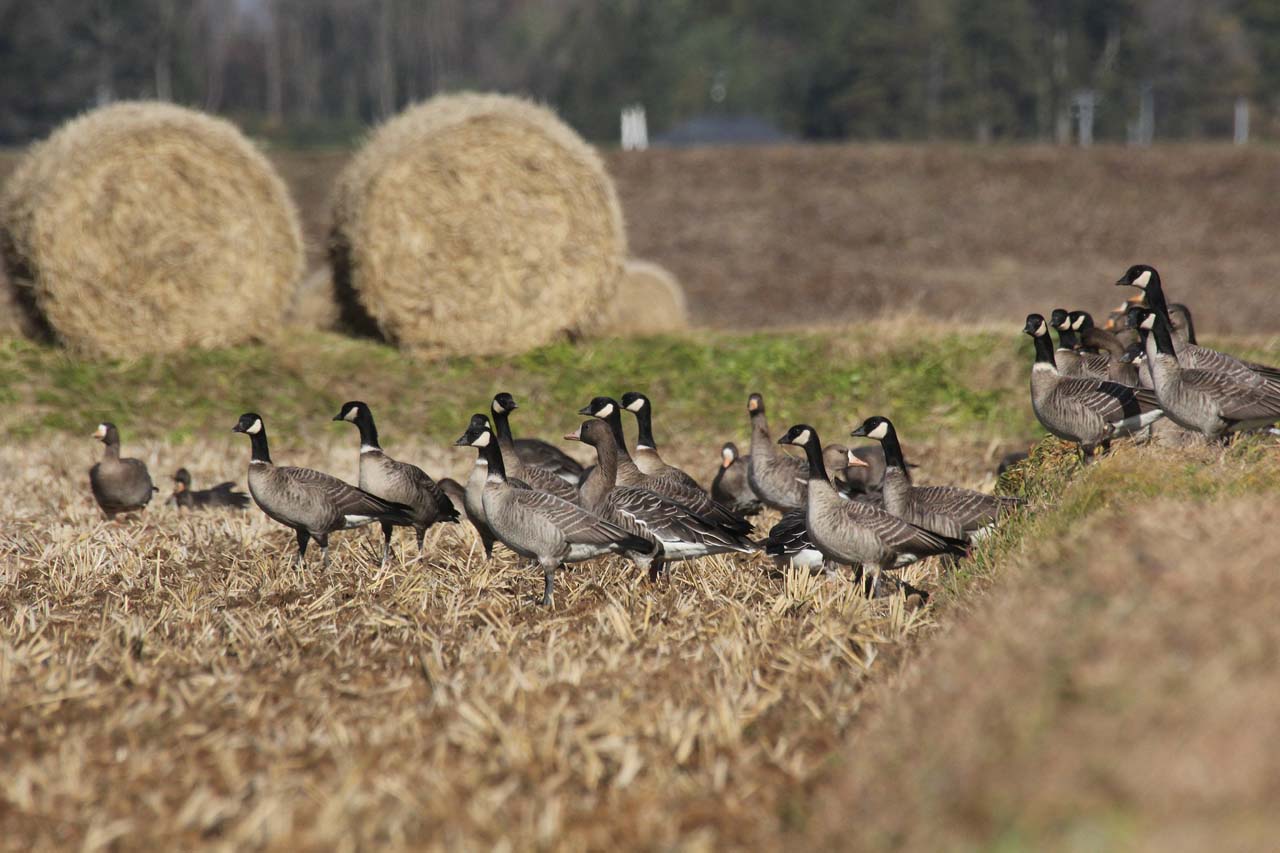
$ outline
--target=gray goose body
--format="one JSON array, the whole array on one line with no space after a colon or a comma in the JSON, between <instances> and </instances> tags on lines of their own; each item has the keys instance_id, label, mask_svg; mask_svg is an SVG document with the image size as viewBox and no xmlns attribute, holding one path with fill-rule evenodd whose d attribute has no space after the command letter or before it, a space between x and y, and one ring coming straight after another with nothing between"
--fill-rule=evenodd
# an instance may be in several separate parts
<instances>
[{"instance_id":1,"label":"gray goose body","mask_svg":"<svg viewBox=\"0 0 1280 853\"><path fill-rule=\"evenodd\" d=\"M117 514L140 510L150 502L155 490L145 463L135 458L121 458L119 435L116 426L110 423L102 423L93 436L104 443L103 457L92 466L89 472L91 491L98 505L109 518L114 518Z\"/></svg>"},{"instance_id":2,"label":"gray goose body","mask_svg":"<svg viewBox=\"0 0 1280 853\"><path fill-rule=\"evenodd\" d=\"M1035 313L1028 316L1024 331L1034 338L1037 357L1031 372L1031 396L1033 409L1040 423L1055 436L1078 444L1086 457L1096 446L1104 446L1112 439L1130 435L1159 419L1162 413L1152 392L1098 379L1062 377L1056 367L1054 353L1044 318Z\"/></svg>"},{"instance_id":3,"label":"gray goose body","mask_svg":"<svg viewBox=\"0 0 1280 853\"><path fill-rule=\"evenodd\" d=\"M494 431L502 451L507 476L521 481L536 490L545 491L572 502L577 501L576 481L571 482L547 469L524 464L519 455L509 422L510 412L516 409L517 405L510 393L501 392L493 398L491 406L493 413Z\"/></svg>"},{"instance_id":4,"label":"gray goose body","mask_svg":"<svg viewBox=\"0 0 1280 853\"><path fill-rule=\"evenodd\" d=\"M1280 388L1271 382L1256 383L1240 380L1237 375L1201 369L1186 369L1179 363L1167 322L1156 312L1147 315L1144 325L1149 331L1147 339L1147 361L1156 394L1167 416L1183 428L1197 431L1210 438L1217 438L1229 432L1263 428L1280 420Z\"/></svg>"},{"instance_id":5,"label":"gray goose body","mask_svg":"<svg viewBox=\"0 0 1280 853\"><path fill-rule=\"evenodd\" d=\"M585 422L576 433L565 437L589 444L597 450L597 462L581 489L581 501L583 506L632 533L656 544L651 578L660 574L664 563L730 552L751 553L758 548L741 533L699 515L671 498L642 487L616 485L618 449L611 430L605 422L595 420Z\"/></svg>"},{"instance_id":6,"label":"gray goose body","mask_svg":"<svg viewBox=\"0 0 1280 853\"><path fill-rule=\"evenodd\" d=\"M170 499L171 503L182 509L247 508L251 501L250 496L235 490L235 483L231 481L222 482L209 489L195 490L191 488L192 482L190 473L185 468L181 468L174 474L175 489Z\"/></svg>"},{"instance_id":7,"label":"gray goose body","mask_svg":"<svg viewBox=\"0 0 1280 853\"><path fill-rule=\"evenodd\" d=\"M763 399L760 394L751 394L748 403L751 431L750 450L750 463L748 467L748 480L752 489L765 505L783 512L800 509L806 507L807 483L807 465L804 460L790 456L778 450L770 434Z\"/></svg>"},{"instance_id":8,"label":"gray goose body","mask_svg":"<svg viewBox=\"0 0 1280 853\"><path fill-rule=\"evenodd\" d=\"M247 412L232 430L249 435L252 443L252 454L248 471L248 487L254 501L268 517L294 530L297 536L299 565L304 559L308 542L313 537L322 549L322 566L328 563L328 536L333 532L362 526L377 521L406 526L413 523L413 509L403 504L387 501L332 476L312 469L274 465L270 457L265 427L260 416Z\"/></svg>"},{"instance_id":9,"label":"gray goose body","mask_svg":"<svg viewBox=\"0 0 1280 853\"><path fill-rule=\"evenodd\" d=\"M487 425L477 429L474 418L472 424L456 444L479 447L485 454L489 470L482 496L485 517L496 538L521 556L538 563L544 571L543 605L551 606L553 602L554 576L559 566L565 563L579 562L608 554L644 554L652 551L653 542L637 536L574 503L536 489L518 488L507 481L501 449L495 436Z\"/></svg>"},{"instance_id":10,"label":"gray goose body","mask_svg":"<svg viewBox=\"0 0 1280 853\"><path fill-rule=\"evenodd\" d=\"M516 455L523 467L527 468L531 467L545 470L576 486L582 478L584 471L583 466L570 456L546 441L534 438L517 438L513 443Z\"/></svg>"},{"instance_id":11,"label":"gray goose body","mask_svg":"<svg viewBox=\"0 0 1280 853\"><path fill-rule=\"evenodd\" d=\"M487 558L492 558L493 545L496 540L484 514L483 501L484 487L488 477L488 465L482 454L478 454L477 461L472 467L465 485L464 506L468 519L476 530L480 538Z\"/></svg>"},{"instance_id":12,"label":"gray goose body","mask_svg":"<svg viewBox=\"0 0 1280 853\"><path fill-rule=\"evenodd\" d=\"M748 481L747 470L750 463L750 457L741 457L735 444L729 442L724 445L721 452L722 462L718 467L711 483L710 494L713 499L737 513L748 516L758 513L762 508L762 503L751 487Z\"/></svg>"},{"instance_id":13,"label":"gray goose body","mask_svg":"<svg viewBox=\"0 0 1280 853\"><path fill-rule=\"evenodd\" d=\"M381 449L374 418L368 405L359 401L350 401L343 405L333 420L353 423L359 429L360 439L358 478L359 488L385 500L412 508L412 526L415 531L418 549L421 553L426 532L433 524L440 522L458 522L459 512L436 481L415 465L392 458ZM389 560L393 524L383 521L384 547L383 561Z\"/></svg>"},{"instance_id":14,"label":"gray goose body","mask_svg":"<svg viewBox=\"0 0 1280 853\"><path fill-rule=\"evenodd\" d=\"M681 472L663 471L653 475L644 474L635 464L627 450L621 422L620 405L610 397L596 397L578 413L603 420L611 429L618 451L618 459L616 480L619 485L645 488L676 501L702 517L740 533L749 534L754 527L745 518L713 500L707 492Z\"/></svg>"},{"instance_id":15,"label":"gray goose body","mask_svg":"<svg viewBox=\"0 0 1280 853\"><path fill-rule=\"evenodd\" d=\"M887 461L883 477L882 496L883 506L886 511L915 525L950 538L970 541L990 529L1003 514L1019 504L1019 500L980 493L973 490L949 486L916 486L911 482L895 428L888 419L879 416L867 419L852 435L880 441Z\"/></svg>"},{"instance_id":16,"label":"gray goose body","mask_svg":"<svg viewBox=\"0 0 1280 853\"><path fill-rule=\"evenodd\" d=\"M942 536L921 528L868 503L843 499L827 479L817 433L811 426L801 424L792 427L780 441L804 448L807 456L808 486L805 520L809 538L813 545L826 559L846 565L857 566L872 577L872 596L877 593L881 572L930 556L947 553L959 555L965 553L963 541Z\"/></svg>"}]
</instances>

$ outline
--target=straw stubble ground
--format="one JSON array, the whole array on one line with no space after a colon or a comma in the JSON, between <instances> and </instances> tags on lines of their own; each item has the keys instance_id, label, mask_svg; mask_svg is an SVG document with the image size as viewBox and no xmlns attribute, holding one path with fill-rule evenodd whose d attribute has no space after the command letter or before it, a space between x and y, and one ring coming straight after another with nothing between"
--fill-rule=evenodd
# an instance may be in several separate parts
<instances>
[{"instance_id":1,"label":"straw stubble ground","mask_svg":"<svg viewBox=\"0 0 1280 853\"><path fill-rule=\"evenodd\" d=\"M671 582L652 587L630 566L614 559L565 573L553 613L534 606L539 579L504 555L487 565L468 527L432 531L425 561L403 554L384 570L378 567L374 534L336 535L330 569L291 567L292 535L257 512L189 514L157 505L133 523L105 523L84 489L84 454L24 445L3 450L5 468L13 471L0 512L11 521L0 534L0 684L5 695L0 754L0 804L8 845L99 847L115 840L142 847L212 841L273 846L391 843L662 846L699 840L747 843L832 751L856 714L864 680L880 649L926 624L927 612L906 613L900 599L870 603L846 583L771 573L762 560L714 559L675 568ZM243 456L182 455L196 473L239 470ZM149 454L152 472L172 471L180 457L163 445ZM350 457L301 460L337 469Z\"/></svg>"}]
</instances>

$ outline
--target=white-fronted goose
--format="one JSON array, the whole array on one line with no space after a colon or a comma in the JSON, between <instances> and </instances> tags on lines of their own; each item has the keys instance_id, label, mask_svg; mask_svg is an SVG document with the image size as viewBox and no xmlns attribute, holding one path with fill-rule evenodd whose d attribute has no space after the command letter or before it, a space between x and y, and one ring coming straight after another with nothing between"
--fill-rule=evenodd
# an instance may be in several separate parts
<instances>
[{"instance_id":1,"label":"white-fronted goose","mask_svg":"<svg viewBox=\"0 0 1280 853\"><path fill-rule=\"evenodd\" d=\"M1047 430L1058 437L1079 444L1083 459L1092 458L1095 448L1106 449L1112 439L1131 435L1159 419L1163 415L1153 392L1104 380L1061 376L1056 367L1054 350L1044 318L1037 313L1027 316L1024 331L1035 343L1035 359L1031 373L1031 395L1033 409L1038 419Z\"/></svg>"},{"instance_id":2,"label":"white-fronted goose","mask_svg":"<svg viewBox=\"0 0 1280 853\"><path fill-rule=\"evenodd\" d=\"M323 568L328 566L328 539L331 532L358 527L377 521L412 527L414 520L414 510L406 505L385 500L327 474L311 469L295 467L277 467L272 462L263 418L253 412L241 415L232 431L249 435L251 442L251 457L248 468L248 486L253 499L266 515L296 532L298 547L297 564L302 565L309 540L314 538L321 548Z\"/></svg>"},{"instance_id":3,"label":"white-fronted goose","mask_svg":"<svg viewBox=\"0 0 1280 853\"><path fill-rule=\"evenodd\" d=\"M584 422L577 432L565 435L566 440L580 441L597 449L597 462L581 488L581 502L584 507L636 535L652 540L659 546L649 558L651 579L660 575L665 563L730 552L751 553L758 548L742 534L700 515L674 500L649 489L635 486L620 486L616 484L617 461L620 453L609 425L599 419Z\"/></svg>"},{"instance_id":4,"label":"white-fronted goose","mask_svg":"<svg viewBox=\"0 0 1280 853\"><path fill-rule=\"evenodd\" d=\"M873 416L851 432L852 436L869 438L880 442L886 459L882 490L882 502L885 510L915 525L950 538L972 540L994 526L1001 516L1022 503L1014 498L1000 497L953 486L915 486L911 481L896 431L890 420L880 416Z\"/></svg>"},{"instance_id":5,"label":"white-fronted goose","mask_svg":"<svg viewBox=\"0 0 1280 853\"><path fill-rule=\"evenodd\" d=\"M1178 425L1216 439L1228 433L1263 428L1280 421L1280 387L1273 383L1255 383L1239 380L1234 375L1208 370L1182 367L1179 363L1168 322L1159 312L1148 311L1140 326L1147 331L1147 362L1152 378L1155 392L1166 415Z\"/></svg>"},{"instance_id":6,"label":"white-fronted goose","mask_svg":"<svg viewBox=\"0 0 1280 853\"><path fill-rule=\"evenodd\" d=\"M767 506L784 512L804 508L806 504L807 467L805 461L778 451L769 431L765 403L761 394L754 393L749 396L748 407L751 428L750 461L748 468L749 482L753 490Z\"/></svg>"},{"instance_id":7,"label":"white-fronted goose","mask_svg":"<svg viewBox=\"0 0 1280 853\"><path fill-rule=\"evenodd\" d=\"M806 504L806 528L812 544L829 560L851 566L859 566L872 577L871 596L877 595L882 572L928 556L943 554L964 555L966 551L966 542L935 534L867 503L843 499L830 483L825 470L819 437L814 427L799 423L791 428L778 442L804 448L807 457L808 485Z\"/></svg>"},{"instance_id":8,"label":"white-fronted goose","mask_svg":"<svg viewBox=\"0 0 1280 853\"><path fill-rule=\"evenodd\" d=\"M555 572L563 564L583 561L611 553L649 553L653 547L652 542L629 532L574 503L540 490L515 488L507 479L502 452L497 440L487 424L478 425L474 416L468 430L457 440L456 445L477 447L485 454L489 470L481 499L486 521L496 537L519 555L537 562L544 574L543 606L552 606Z\"/></svg>"},{"instance_id":9,"label":"white-fronted goose","mask_svg":"<svg viewBox=\"0 0 1280 853\"><path fill-rule=\"evenodd\" d=\"M185 468L179 468L173 476L174 490L168 502L180 508L188 509L235 508L240 509L247 508L250 502L250 496L235 490L236 483L229 481L222 482L209 489L201 490L193 490L191 473Z\"/></svg>"},{"instance_id":10,"label":"white-fronted goose","mask_svg":"<svg viewBox=\"0 0 1280 853\"><path fill-rule=\"evenodd\" d=\"M91 490L96 502L108 518L114 519L117 514L140 510L148 504L156 490L144 462L135 458L121 458L119 431L113 423L105 422L98 425L92 436L105 444L102 459L92 466L89 472Z\"/></svg>"},{"instance_id":11,"label":"white-fronted goose","mask_svg":"<svg viewBox=\"0 0 1280 853\"><path fill-rule=\"evenodd\" d=\"M749 457L741 457L734 442L726 442L721 449L721 461L712 480L710 492L713 500L744 516L751 516L760 512L763 506L759 498L751 488L747 478L747 468L749 464Z\"/></svg>"},{"instance_id":12,"label":"white-fronted goose","mask_svg":"<svg viewBox=\"0 0 1280 853\"><path fill-rule=\"evenodd\" d=\"M509 419L510 413L519 406L509 392L500 392L492 399L493 428L502 451L508 477L527 483L531 488L548 492L569 501L577 501L577 478L582 474L580 465L573 481L568 480L552 470L524 463L512 434Z\"/></svg>"},{"instance_id":13,"label":"white-fronted goose","mask_svg":"<svg viewBox=\"0 0 1280 853\"><path fill-rule=\"evenodd\" d=\"M646 475L636 466L627 449L621 421L621 408L617 401L599 395L578 413L603 420L610 427L618 448L617 482L621 485L647 488L676 501L701 516L742 534L749 534L753 528L750 522L738 514L714 501L707 492L695 483L691 485L686 478L666 472L655 475Z\"/></svg>"},{"instance_id":14,"label":"white-fronted goose","mask_svg":"<svg viewBox=\"0 0 1280 853\"><path fill-rule=\"evenodd\" d=\"M362 401L349 401L342 406L332 420L353 423L358 429L360 438L358 483L360 488L387 501L406 505L413 509L412 527L415 531L418 550L421 554L426 531L436 522L458 522L458 510L437 483L417 466L397 460L386 454L381 447L373 414L369 406ZM382 527L384 541L383 564L390 559L393 524L384 520Z\"/></svg>"}]
</instances>

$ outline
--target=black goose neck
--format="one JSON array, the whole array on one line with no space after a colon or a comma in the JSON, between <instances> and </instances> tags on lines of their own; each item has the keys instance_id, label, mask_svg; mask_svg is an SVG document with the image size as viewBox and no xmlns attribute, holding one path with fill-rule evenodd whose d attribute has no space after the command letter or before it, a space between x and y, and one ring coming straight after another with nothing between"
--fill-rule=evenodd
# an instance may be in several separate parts
<instances>
[{"instance_id":1,"label":"black goose neck","mask_svg":"<svg viewBox=\"0 0 1280 853\"><path fill-rule=\"evenodd\" d=\"M251 447L251 461L271 464L267 434L264 425L255 433L250 433Z\"/></svg>"},{"instance_id":2,"label":"black goose neck","mask_svg":"<svg viewBox=\"0 0 1280 853\"><path fill-rule=\"evenodd\" d=\"M1157 313L1151 332L1155 337L1156 349L1158 353L1169 355L1176 355L1170 326L1166 318Z\"/></svg>"},{"instance_id":3,"label":"black goose neck","mask_svg":"<svg viewBox=\"0 0 1280 853\"><path fill-rule=\"evenodd\" d=\"M816 431L810 428L811 435L804 448L809 467L809 480L828 480L824 461L821 441Z\"/></svg>"},{"instance_id":4,"label":"black goose neck","mask_svg":"<svg viewBox=\"0 0 1280 853\"><path fill-rule=\"evenodd\" d=\"M493 418L498 441L512 446L514 441L509 421L509 413L504 409L495 408L493 414Z\"/></svg>"},{"instance_id":5,"label":"black goose neck","mask_svg":"<svg viewBox=\"0 0 1280 853\"><path fill-rule=\"evenodd\" d=\"M490 476L496 476L503 480L507 478L501 448L496 440L490 440L487 444L479 448L479 455L485 459Z\"/></svg>"},{"instance_id":6,"label":"black goose neck","mask_svg":"<svg viewBox=\"0 0 1280 853\"><path fill-rule=\"evenodd\" d=\"M656 449L656 443L653 437L652 428L652 418L650 405L646 405L635 413L638 426L637 447L647 447L651 449Z\"/></svg>"},{"instance_id":7,"label":"black goose neck","mask_svg":"<svg viewBox=\"0 0 1280 853\"><path fill-rule=\"evenodd\" d=\"M886 465L898 468L905 472L906 464L895 428L889 425L885 437L881 442Z\"/></svg>"},{"instance_id":8,"label":"black goose neck","mask_svg":"<svg viewBox=\"0 0 1280 853\"><path fill-rule=\"evenodd\" d=\"M613 406L613 410L605 420L609 427L616 444L619 458L631 459L626 443L623 431L622 420L617 406Z\"/></svg>"},{"instance_id":9,"label":"black goose neck","mask_svg":"<svg viewBox=\"0 0 1280 853\"><path fill-rule=\"evenodd\" d=\"M1163 293L1162 284L1158 274L1152 269L1150 278L1145 289L1145 301L1149 309L1168 321L1170 317L1166 300Z\"/></svg>"},{"instance_id":10,"label":"black goose neck","mask_svg":"<svg viewBox=\"0 0 1280 853\"><path fill-rule=\"evenodd\" d=\"M376 424L371 412L363 407L355 421L357 427L359 431L362 448L366 447L380 449Z\"/></svg>"},{"instance_id":11,"label":"black goose neck","mask_svg":"<svg viewBox=\"0 0 1280 853\"><path fill-rule=\"evenodd\" d=\"M1056 368L1056 362L1054 354L1054 348L1050 337L1047 333L1039 335L1032 335L1035 348L1036 363L1046 363Z\"/></svg>"},{"instance_id":12,"label":"black goose neck","mask_svg":"<svg viewBox=\"0 0 1280 853\"><path fill-rule=\"evenodd\" d=\"M1074 330L1068 329L1059 329L1059 347L1066 350L1074 350L1078 344L1078 339Z\"/></svg>"}]
</instances>

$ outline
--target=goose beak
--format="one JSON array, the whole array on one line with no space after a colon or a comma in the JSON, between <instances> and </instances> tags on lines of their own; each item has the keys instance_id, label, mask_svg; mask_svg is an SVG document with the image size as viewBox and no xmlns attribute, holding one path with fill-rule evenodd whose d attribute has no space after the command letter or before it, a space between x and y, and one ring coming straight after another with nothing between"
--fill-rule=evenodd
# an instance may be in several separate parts
<instances>
[{"instance_id":1,"label":"goose beak","mask_svg":"<svg viewBox=\"0 0 1280 853\"><path fill-rule=\"evenodd\" d=\"M468 434L465 433L454 442L454 446L470 446L470 440Z\"/></svg>"},{"instance_id":2,"label":"goose beak","mask_svg":"<svg viewBox=\"0 0 1280 853\"><path fill-rule=\"evenodd\" d=\"M106 430L102 426L98 426L92 434L92 437L99 440L106 438Z\"/></svg>"},{"instance_id":3,"label":"goose beak","mask_svg":"<svg viewBox=\"0 0 1280 853\"><path fill-rule=\"evenodd\" d=\"M587 405L578 410L577 414L585 416L593 416L591 405Z\"/></svg>"},{"instance_id":4,"label":"goose beak","mask_svg":"<svg viewBox=\"0 0 1280 853\"><path fill-rule=\"evenodd\" d=\"M792 443L784 436L779 439L777 443L781 445L786 445Z\"/></svg>"},{"instance_id":5,"label":"goose beak","mask_svg":"<svg viewBox=\"0 0 1280 853\"><path fill-rule=\"evenodd\" d=\"M564 434L563 439L567 441L581 441L581 427L579 430L571 433Z\"/></svg>"},{"instance_id":6,"label":"goose beak","mask_svg":"<svg viewBox=\"0 0 1280 853\"><path fill-rule=\"evenodd\" d=\"M722 456L722 468L726 469L733 464L733 459L732 455L728 453L724 453Z\"/></svg>"},{"instance_id":7,"label":"goose beak","mask_svg":"<svg viewBox=\"0 0 1280 853\"><path fill-rule=\"evenodd\" d=\"M861 425L852 431L850 434L853 437L866 437L866 432L865 425ZM853 454L850 454L850 458L853 459Z\"/></svg>"},{"instance_id":8,"label":"goose beak","mask_svg":"<svg viewBox=\"0 0 1280 853\"><path fill-rule=\"evenodd\" d=\"M244 433L245 430L239 425L241 424L237 424L230 429L234 433Z\"/></svg>"},{"instance_id":9,"label":"goose beak","mask_svg":"<svg viewBox=\"0 0 1280 853\"><path fill-rule=\"evenodd\" d=\"M859 467L866 468L870 467L868 463L851 451L847 455L847 459L848 467Z\"/></svg>"},{"instance_id":10,"label":"goose beak","mask_svg":"<svg viewBox=\"0 0 1280 853\"><path fill-rule=\"evenodd\" d=\"M332 421L341 421L345 420L342 413L340 412L332 418Z\"/></svg>"}]
</instances>

